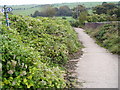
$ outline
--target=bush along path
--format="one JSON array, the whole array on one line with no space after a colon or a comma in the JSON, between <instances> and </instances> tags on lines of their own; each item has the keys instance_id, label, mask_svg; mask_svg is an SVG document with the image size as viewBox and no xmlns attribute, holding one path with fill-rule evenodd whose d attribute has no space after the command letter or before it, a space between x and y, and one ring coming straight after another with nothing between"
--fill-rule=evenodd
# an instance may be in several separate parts
<instances>
[{"instance_id":1,"label":"bush along path","mask_svg":"<svg viewBox=\"0 0 120 90\"><path fill-rule=\"evenodd\" d=\"M114 23L104 25L95 29L88 29L87 27L86 31L89 35L90 33L90 36L94 38L100 46L101 46L109 50L111 53L118 54L120 55L120 51L119 46L120 48L120 43L119 30L118 32L119 28L119 25L118 27L119 22L112 22Z\"/></svg>"},{"instance_id":2,"label":"bush along path","mask_svg":"<svg viewBox=\"0 0 120 90\"><path fill-rule=\"evenodd\" d=\"M82 58L80 58L78 63L77 64L77 68L76 70L78 78L78 81L83 83L82 86L78 86L78 87L87 88L118 88L118 55L114 55L112 54L107 50L97 45L93 39L92 38L91 39L89 35L85 33L83 29L77 28L75 28L75 29L78 34L80 40L83 44L85 48L83 50L83 54Z\"/></svg>"},{"instance_id":3,"label":"bush along path","mask_svg":"<svg viewBox=\"0 0 120 90\"><path fill-rule=\"evenodd\" d=\"M69 86L67 82L64 77L66 74L65 68L61 67L64 66L69 59L69 56L74 53L78 51L82 46L78 40L76 32L73 29L67 21L59 19L47 18L41 18L43 17L36 18L20 16L9 15L10 17L10 22L11 24L9 28L4 25L3 24L0 28L2 40L2 42L0 42L1 48L0 46L2 57L2 88L32 88L30 89L39 88L64 88L68 86Z\"/></svg>"}]
</instances>

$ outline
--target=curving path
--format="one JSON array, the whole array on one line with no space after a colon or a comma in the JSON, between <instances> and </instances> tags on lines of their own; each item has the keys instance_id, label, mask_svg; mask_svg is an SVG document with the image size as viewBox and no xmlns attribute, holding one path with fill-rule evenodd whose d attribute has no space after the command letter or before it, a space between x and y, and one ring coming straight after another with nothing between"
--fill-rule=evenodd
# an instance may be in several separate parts
<instances>
[{"instance_id":1,"label":"curving path","mask_svg":"<svg viewBox=\"0 0 120 90\"><path fill-rule=\"evenodd\" d=\"M97 45L93 39L88 36L89 35L85 33L83 29L79 28L75 28L75 30L78 34L79 39L83 44L86 47L83 50L83 56L82 56L77 64L77 68L76 70L79 82L83 82L83 86L78 86L81 88L118 88L118 56L116 55L114 55L110 53L105 49Z\"/></svg>"}]
</instances>

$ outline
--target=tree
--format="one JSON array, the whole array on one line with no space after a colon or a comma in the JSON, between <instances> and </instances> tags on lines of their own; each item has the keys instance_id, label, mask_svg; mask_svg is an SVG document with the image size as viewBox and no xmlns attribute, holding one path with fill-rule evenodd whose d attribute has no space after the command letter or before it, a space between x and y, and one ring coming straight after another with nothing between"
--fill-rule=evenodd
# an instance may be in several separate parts
<instances>
[{"instance_id":1,"label":"tree","mask_svg":"<svg viewBox=\"0 0 120 90\"><path fill-rule=\"evenodd\" d=\"M79 19L79 21L80 25L84 25L85 21L87 21L87 12L83 11L85 12L81 12L78 19Z\"/></svg>"},{"instance_id":2,"label":"tree","mask_svg":"<svg viewBox=\"0 0 120 90\"><path fill-rule=\"evenodd\" d=\"M102 5L107 4L107 2L103 2Z\"/></svg>"},{"instance_id":3,"label":"tree","mask_svg":"<svg viewBox=\"0 0 120 90\"><path fill-rule=\"evenodd\" d=\"M36 11L35 12L32 16L34 17L38 16L47 17L51 17L55 15L57 10L57 8L53 8L53 7L49 5L45 5L41 11L42 12Z\"/></svg>"},{"instance_id":4,"label":"tree","mask_svg":"<svg viewBox=\"0 0 120 90\"><path fill-rule=\"evenodd\" d=\"M43 10L40 12L42 12L44 16L49 17L51 17L55 15L56 13L56 9L54 8L49 5L48 5L46 6L45 6Z\"/></svg>"},{"instance_id":5,"label":"tree","mask_svg":"<svg viewBox=\"0 0 120 90\"><path fill-rule=\"evenodd\" d=\"M99 14L108 14L109 10L113 10L113 9L117 8L117 5L113 3L107 3L103 2L102 5L99 5L93 8L94 13Z\"/></svg>"},{"instance_id":6,"label":"tree","mask_svg":"<svg viewBox=\"0 0 120 90\"><path fill-rule=\"evenodd\" d=\"M67 6L62 6L58 9L57 16L72 16L72 12L70 8Z\"/></svg>"},{"instance_id":7,"label":"tree","mask_svg":"<svg viewBox=\"0 0 120 90\"><path fill-rule=\"evenodd\" d=\"M116 18L119 20L120 20L120 7L116 8L111 10L110 9L108 13L112 16L114 16L116 15ZM115 17L114 17L114 18L115 18Z\"/></svg>"},{"instance_id":8,"label":"tree","mask_svg":"<svg viewBox=\"0 0 120 90\"><path fill-rule=\"evenodd\" d=\"M113 3L107 3L102 5L108 10L113 9L118 7Z\"/></svg>"},{"instance_id":9,"label":"tree","mask_svg":"<svg viewBox=\"0 0 120 90\"><path fill-rule=\"evenodd\" d=\"M95 14L104 14L102 13L107 14L107 10L103 5L99 5L95 7L94 6L93 10Z\"/></svg>"},{"instance_id":10,"label":"tree","mask_svg":"<svg viewBox=\"0 0 120 90\"><path fill-rule=\"evenodd\" d=\"M39 11L35 11L33 15L31 16L35 17L40 15L40 12Z\"/></svg>"},{"instance_id":11,"label":"tree","mask_svg":"<svg viewBox=\"0 0 120 90\"><path fill-rule=\"evenodd\" d=\"M78 18L81 12L87 12L86 8L82 5L78 5L77 7L73 8L73 18L76 18L74 19Z\"/></svg>"},{"instance_id":12,"label":"tree","mask_svg":"<svg viewBox=\"0 0 120 90\"><path fill-rule=\"evenodd\" d=\"M120 0L118 3L118 8L120 5Z\"/></svg>"}]
</instances>

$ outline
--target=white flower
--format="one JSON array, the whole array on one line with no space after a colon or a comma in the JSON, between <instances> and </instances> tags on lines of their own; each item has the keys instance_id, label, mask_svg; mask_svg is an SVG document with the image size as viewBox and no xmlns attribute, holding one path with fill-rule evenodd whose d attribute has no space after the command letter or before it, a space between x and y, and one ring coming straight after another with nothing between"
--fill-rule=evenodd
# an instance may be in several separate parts
<instances>
[{"instance_id":1,"label":"white flower","mask_svg":"<svg viewBox=\"0 0 120 90\"><path fill-rule=\"evenodd\" d=\"M14 68L15 67L17 63L17 61L13 61L12 59L11 64Z\"/></svg>"},{"instance_id":2,"label":"white flower","mask_svg":"<svg viewBox=\"0 0 120 90\"><path fill-rule=\"evenodd\" d=\"M9 70L8 73L9 74L13 74L14 73L13 70Z\"/></svg>"},{"instance_id":3,"label":"white flower","mask_svg":"<svg viewBox=\"0 0 120 90\"><path fill-rule=\"evenodd\" d=\"M41 68L40 64L39 63L38 68Z\"/></svg>"},{"instance_id":4,"label":"white flower","mask_svg":"<svg viewBox=\"0 0 120 90\"><path fill-rule=\"evenodd\" d=\"M27 74L26 71L24 71L19 75L22 76L23 76Z\"/></svg>"},{"instance_id":5,"label":"white flower","mask_svg":"<svg viewBox=\"0 0 120 90\"><path fill-rule=\"evenodd\" d=\"M22 69L24 67L24 63L22 63Z\"/></svg>"},{"instance_id":6,"label":"white flower","mask_svg":"<svg viewBox=\"0 0 120 90\"><path fill-rule=\"evenodd\" d=\"M9 61L6 63L10 65L12 63Z\"/></svg>"},{"instance_id":7,"label":"white flower","mask_svg":"<svg viewBox=\"0 0 120 90\"><path fill-rule=\"evenodd\" d=\"M13 80L12 85L15 85L16 83L16 81L14 81Z\"/></svg>"},{"instance_id":8,"label":"white flower","mask_svg":"<svg viewBox=\"0 0 120 90\"><path fill-rule=\"evenodd\" d=\"M42 80L41 83L44 85L46 85L46 81Z\"/></svg>"},{"instance_id":9,"label":"white flower","mask_svg":"<svg viewBox=\"0 0 120 90\"><path fill-rule=\"evenodd\" d=\"M30 26L27 28L31 28L30 29L34 27Z\"/></svg>"},{"instance_id":10,"label":"white flower","mask_svg":"<svg viewBox=\"0 0 120 90\"><path fill-rule=\"evenodd\" d=\"M27 65L25 65L25 68L27 68Z\"/></svg>"},{"instance_id":11,"label":"white flower","mask_svg":"<svg viewBox=\"0 0 120 90\"><path fill-rule=\"evenodd\" d=\"M16 57L16 55L14 55L13 59L17 58Z\"/></svg>"}]
</instances>

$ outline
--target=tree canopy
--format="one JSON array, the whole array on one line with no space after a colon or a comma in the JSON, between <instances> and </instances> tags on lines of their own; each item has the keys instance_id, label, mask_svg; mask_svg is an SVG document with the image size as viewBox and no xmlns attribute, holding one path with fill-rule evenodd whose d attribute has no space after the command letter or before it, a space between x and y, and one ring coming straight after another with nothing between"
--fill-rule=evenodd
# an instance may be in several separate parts
<instances>
[{"instance_id":1,"label":"tree canopy","mask_svg":"<svg viewBox=\"0 0 120 90\"><path fill-rule=\"evenodd\" d=\"M71 9L67 6L62 6L58 9L57 16L71 16L72 14L72 13Z\"/></svg>"},{"instance_id":2,"label":"tree canopy","mask_svg":"<svg viewBox=\"0 0 120 90\"><path fill-rule=\"evenodd\" d=\"M82 5L79 5L73 8L73 18L78 18L79 17L81 12L87 12L86 8Z\"/></svg>"},{"instance_id":3,"label":"tree canopy","mask_svg":"<svg viewBox=\"0 0 120 90\"><path fill-rule=\"evenodd\" d=\"M117 9L118 8L116 4L112 3L109 3L103 2L102 5L99 5L93 8L94 13L99 14L108 14L109 11L115 9Z\"/></svg>"},{"instance_id":4,"label":"tree canopy","mask_svg":"<svg viewBox=\"0 0 120 90\"><path fill-rule=\"evenodd\" d=\"M49 5L45 5L47 6L44 6L42 10L39 12L40 11L35 11L35 14L34 12L33 17L40 16L46 17L59 16L72 16L72 10L67 6L62 6L58 8L57 7L53 7Z\"/></svg>"},{"instance_id":5,"label":"tree canopy","mask_svg":"<svg viewBox=\"0 0 120 90\"><path fill-rule=\"evenodd\" d=\"M119 1L118 5L113 3L109 3L103 2L102 5L99 5L93 8L93 10L95 14L100 14L98 15L103 14L107 14L111 16L111 18L118 18L116 19L120 20L120 10L119 3L120 3Z\"/></svg>"}]
</instances>

